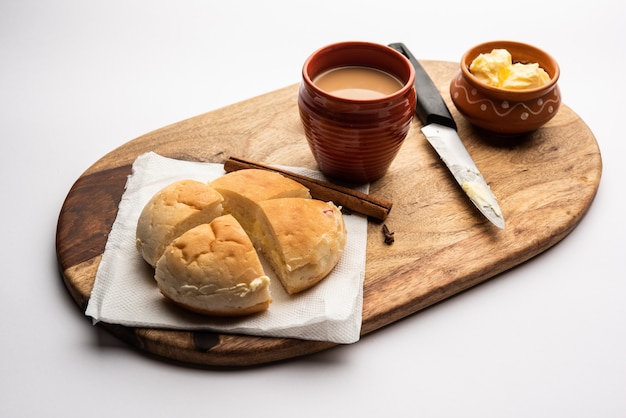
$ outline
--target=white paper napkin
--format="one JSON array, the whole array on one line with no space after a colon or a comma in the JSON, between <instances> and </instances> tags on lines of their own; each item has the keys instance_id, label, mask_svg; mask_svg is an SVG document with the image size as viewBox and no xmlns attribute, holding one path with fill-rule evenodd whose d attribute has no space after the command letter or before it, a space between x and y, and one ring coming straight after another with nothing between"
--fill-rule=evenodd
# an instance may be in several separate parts
<instances>
[{"instance_id":1,"label":"white paper napkin","mask_svg":"<svg viewBox=\"0 0 626 418\"><path fill-rule=\"evenodd\" d=\"M344 216L347 232L347 243L343 255L335 269L318 285L300 294L289 296L285 291L267 263L260 257L266 272L272 280L270 288L273 301L269 309L261 314L239 318L216 318L194 314L167 302L157 288L153 269L142 258L134 246L137 221L144 206L155 193L172 182L184 179L193 179L206 182L225 174L223 165L175 160L149 152L138 157L134 163L98 270L86 313L95 323L99 321L137 327L195 330L210 330L227 333L294 338L342 343L352 343L359 340L362 317L363 285L365 270L367 231L367 218L354 214ZM301 168L283 167L294 172L318 179L324 178L319 172ZM368 192L368 185L361 187L360 191Z\"/></svg>"}]
</instances>

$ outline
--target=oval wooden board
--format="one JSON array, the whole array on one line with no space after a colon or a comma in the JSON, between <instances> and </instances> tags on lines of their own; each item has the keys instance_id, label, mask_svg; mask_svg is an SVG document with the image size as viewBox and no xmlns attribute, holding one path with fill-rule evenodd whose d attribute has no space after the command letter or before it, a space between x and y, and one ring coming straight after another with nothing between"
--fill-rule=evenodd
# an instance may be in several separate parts
<instances>
[{"instance_id":1,"label":"oval wooden board","mask_svg":"<svg viewBox=\"0 0 626 418\"><path fill-rule=\"evenodd\" d=\"M370 194L392 201L393 208L385 222L396 238L392 246L384 244L381 225L370 221L368 232L362 335L370 333L476 285L541 253L568 235L582 219L592 202L600 182L602 167L600 151L592 133L581 119L565 105L545 127L523 138L505 140L491 137L475 130L457 113L449 98L448 84L457 69L457 64L423 60L424 66L439 87L459 125L459 132L476 163L499 200L506 222L504 231L493 227L474 209L422 135L419 121L415 121L399 154L386 176L371 185ZM84 310L88 302L99 263L134 159L143 152L152 151L172 158L220 163L232 155L263 163L316 168L306 143L297 110L297 84L170 125L137 138L110 152L90 167L73 185L61 209L57 229L57 255L64 281L75 302ZM163 359L203 366L249 366L302 356L330 348L332 343L291 339L138 328L100 323L106 329L132 346Z\"/></svg>"}]
</instances>

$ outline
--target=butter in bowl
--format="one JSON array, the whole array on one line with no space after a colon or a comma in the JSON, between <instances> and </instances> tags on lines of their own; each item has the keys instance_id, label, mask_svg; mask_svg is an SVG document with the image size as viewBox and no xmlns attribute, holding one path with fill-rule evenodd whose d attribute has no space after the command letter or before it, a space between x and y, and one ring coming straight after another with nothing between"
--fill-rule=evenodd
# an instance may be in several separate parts
<instances>
[{"instance_id":1,"label":"butter in bowl","mask_svg":"<svg viewBox=\"0 0 626 418\"><path fill-rule=\"evenodd\" d=\"M466 51L461 59L459 70L450 82L450 93L452 101L461 114L473 125L486 131L502 135L519 135L531 132L541 127L556 115L561 103L561 94L557 83L560 75L560 69L556 60L544 50L528 44L512 41L490 41L475 46Z\"/></svg>"}]
</instances>

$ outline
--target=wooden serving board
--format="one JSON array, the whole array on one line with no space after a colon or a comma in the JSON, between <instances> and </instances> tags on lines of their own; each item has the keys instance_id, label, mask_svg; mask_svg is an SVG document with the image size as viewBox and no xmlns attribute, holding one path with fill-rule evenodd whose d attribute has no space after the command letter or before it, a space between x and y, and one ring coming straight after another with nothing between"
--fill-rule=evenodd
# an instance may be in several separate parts
<instances>
[{"instance_id":1,"label":"wooden serving board","mask_svg":"<svg viewBox=\"0 0 626 418\"><path fill-rule=\"evenodd\" d=\"M394 202L385 224L396 235L393 245L385 245L381 223L369 222L362 331L365 335L476 285L541 253L561 240L575 228L591 205L600 182L602 167L601 154L595 138L584 122L564 104L554 119L541 129L523 138L511 139L493 138L472 128L456 111L450 100L447 85L459 66L454 63L423 61L424 66L439 87L458 123L460 136L498 199L506 221L505 230L496 229L475 210L420 132L420 122L416 119L398 156L385 177L371 185L370 194ZM171 158L220 163L233 156L264 163L317 168L304 137L297 109L297 83L285 88L167 126L137 138L110 152L86 170L71 188L60 213L57 230L57 253L63 279L73 298L83 311L88 303L99 263L133 162L138 155L150 150ZM249 366L302 356L330 348L332 343L292 339L139 328L99 323L106 329L131 345L160 358L201 366Z\"/></svg>"}]
</instances>

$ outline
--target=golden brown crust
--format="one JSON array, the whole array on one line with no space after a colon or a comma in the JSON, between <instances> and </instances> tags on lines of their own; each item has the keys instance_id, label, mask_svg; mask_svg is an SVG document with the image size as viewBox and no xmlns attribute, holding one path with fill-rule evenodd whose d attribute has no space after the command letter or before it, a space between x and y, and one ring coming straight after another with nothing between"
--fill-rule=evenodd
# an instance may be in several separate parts
<instances>
[{"instance_id":1,"label":"golden brown crust","mask_svg":"<svg viewBox=\"0 0 626 418\"><path fill-rule=\"evenodd\" d=\"M158 287L164 295L178 304L196 312L227 316L248 314L266 309L271 301L269 290L269 279L265 274L257 254L249 238L233 216L225 215L217 218L209 224L203 224L190 229L172 242L157 263L155 277Z\"/></svg>"},{"instance_id":2,"label":"golden brown crust","mask_svg":"<svg viewBox=\"0 0 626 418\"><path fill-rule=\"evenodd\" d=\"M225 213L230 213L239 221L246 231L250 231L253 227L259 202L267 200L285 197L297 197L310 198L309 190L301 184L278 173L260 169L245 169L228 173L216 179L209 184L219 192L224 198L223 206Z\"/></svg>"},{"instance_id":3,"label":"golden brown crust","mask_svg":"<svg viewBox=\"0 0 626 418\"><path fill-rule=\"evenodd\" d=\"M162 189L153 196L143 209L138 220L136 234L136 246L145 261L154 267L166 246L174 239L189 229L197 225L210 222L216 217L221 215L223 210L222 206L223 198L216 190L204 183L192 180L182 180L173 183Z\"/></svg>"},{"instance_id":4,"label":"golden brown crust","mask_svg":"<svg viewBox=\"0 0 626 418\"><path fill-rule=\"evenodd\" d=\"M208 183L218 191L233 191L242 196L254 202L285 197L303 197L310 198L309 190L305 186L278 173L267 170L259 169L245 169L228 173Z\"/></svg>"},{"instance_id":5,"label":"golden brown crust","mask_svg":"<svg viewBox=\"0 0 626 418\"><path fill-rule=\"evenodd\" d=\"M347 234L343 217L339 209L332 203L313 199L291 198L284 198L260 202L257 226L253 232L255 236L254 240L259 242L261 250L271 264L286 291L290 294L298 293L315 285L332 271L340 259L346 244Z\"/></svg>"}]
</instances>

